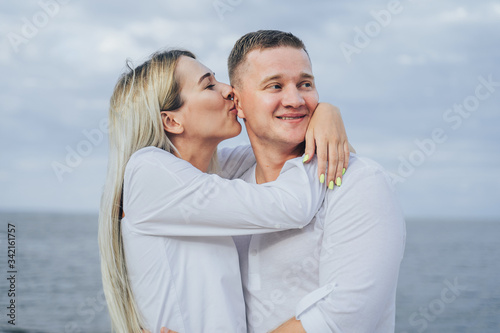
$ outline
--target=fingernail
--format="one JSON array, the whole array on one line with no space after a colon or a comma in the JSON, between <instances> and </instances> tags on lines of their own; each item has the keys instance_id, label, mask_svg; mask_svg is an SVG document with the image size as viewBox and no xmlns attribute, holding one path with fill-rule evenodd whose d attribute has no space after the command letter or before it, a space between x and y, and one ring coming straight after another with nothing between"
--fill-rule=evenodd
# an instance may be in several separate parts
<instances>
[{"instance_id":1,"label":"fingernail","mask_svg":"<svg viewBox=\"0 0 500 333\"><path fill-rule=\"evenodd\" d=\"M330 181L329 185L329 189L332 190L333 190L334 186L334 182L332 181Z\"/></svg>"},{"instance_id":2,"label":"fingernail","mask_svg":"<svg viewBox=\"0 0 500 333\"><path fill-rule=\"evenodd\" d=\"M309 159L309 155L307 154L305 154L303 159L303 163L304 163Z\"/></svg>"},{"instance_id":3,"label":"fingernail","mask_svg":"<svg viewBox=\"0 0 500 333\"><path fill-rule=\"evenodd\" d=\"M347 169L343 168L343 176L345 174L346 170Z\"/></svg>"},{"instance_id":4,"label":"fingernail","mask_svg":"<svg viewBox=\"0 0 500 333\"><path fill-rule=\"evenodd\" d=\"M341 186L342 182L341 178L339 177L338 176L336 180L336 184L339 188Z\"/></svg>"},{"instance_id":5,"label":"fingernail","mask_svg":"<svg viewBox=\"0 0 500 333\"><path fill-rule=\"evenodd\" d=\"M326 175L322 174L320 176L320 183L322 183L322 185L325 181L325 176Z\"/></svg>"}]
</instances>

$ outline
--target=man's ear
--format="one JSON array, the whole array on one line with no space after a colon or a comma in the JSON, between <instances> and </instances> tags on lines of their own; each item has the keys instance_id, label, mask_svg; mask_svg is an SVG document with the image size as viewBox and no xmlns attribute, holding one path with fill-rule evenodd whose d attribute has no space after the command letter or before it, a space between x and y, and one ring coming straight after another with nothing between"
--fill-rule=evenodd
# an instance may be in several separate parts
<instances>
[{"instance_id":1,"label":"man's ear","mask_svg":"<svg viewBox=\"0 0 500 333\"><path fill-rule=\"evenodd\" d=\"M234 100L235 106L238 112L238 117L242 119L246 119L245 114L241 105L241 101L239 89L233 88L234 96Z\"/></svg>"},{"instance_id":2,"label":"man's ear","mask_svg":"<svg viewBox=\"0 0 500 333\"><path fill-rule=\"evenodd\" d=\"M166 132L174 134L180 134L184 132L184 128L183 126L179 121L178 117L176 116L176 112L170 111L161 111L161 115L163 127Z\"/></svg>"}]
</instances>

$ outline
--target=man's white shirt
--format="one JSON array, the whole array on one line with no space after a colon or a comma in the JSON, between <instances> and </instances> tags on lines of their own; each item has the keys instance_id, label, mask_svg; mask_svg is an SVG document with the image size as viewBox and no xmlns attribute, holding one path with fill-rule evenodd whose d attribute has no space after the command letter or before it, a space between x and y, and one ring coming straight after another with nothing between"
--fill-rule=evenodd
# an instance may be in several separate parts
<instances>
[{"instance_id":1,"label":"man's white shirt","mask_svg":"<svg viewBox=\"0 0 500 333\"><path fill-rule=\"evenodd\" d=\"M394 189L388 176L380 166L371 160L352 154L347 171L343 178L343 185L327 192L324 203L310 224L301 229L288 230L275 233L234 237L239 252L240 266L247 312L248 332L267 332L294 316L299 319L308 333L344 332L371 333L394 332L396 286L405 243L405 223L394 193ZM255 184L255 165L240 178Z\"/></svg>"}]
</instances>

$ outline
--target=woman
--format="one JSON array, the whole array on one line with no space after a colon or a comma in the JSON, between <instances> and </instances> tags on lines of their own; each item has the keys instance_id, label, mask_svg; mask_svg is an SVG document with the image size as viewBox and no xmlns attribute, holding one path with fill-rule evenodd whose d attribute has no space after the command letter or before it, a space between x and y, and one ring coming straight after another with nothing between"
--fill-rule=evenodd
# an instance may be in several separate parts
<instances>
[{"instance_id":1,"label":"woman","mask_svg":"<svg viewBox=\"0 0 500 333\"><path fill-rule=\"evenodd\" d=\"M244 301L241 289L237 254L231 235L250 234L302 227L313 217L321 203L325 188L314 180L316 171L296 159L286 163L277 181L262 185L252 185L239 180L227 180L205 173L218 171L217 144L240 133L241 127L236 118L231 87L216 81L211 71L196 60L194 55L187 51L174 50L155 54L147 62L123 75L116 85L110 104L110 155L107 179L101 204L99 223L99 239L103 285L114 329L119 332L140 332L144 328L156 333L165 325L178 332L246 332ZM254 162L250 146L220 151L220 164L226 178L237 177ZM319 133L331 131L332 124L319 121L323 127L315 128ZM277 225L276 221L287 221L286 225Z\"/></svg>"}]
</instances>

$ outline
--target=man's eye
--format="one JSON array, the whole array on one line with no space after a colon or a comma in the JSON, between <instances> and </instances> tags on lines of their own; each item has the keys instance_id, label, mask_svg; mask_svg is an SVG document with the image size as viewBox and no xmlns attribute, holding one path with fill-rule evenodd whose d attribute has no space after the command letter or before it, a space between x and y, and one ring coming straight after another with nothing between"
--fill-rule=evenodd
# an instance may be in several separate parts
<instances>
[{"instance_id":1,"label":"man's eye","mask_svg":"<svg viewBox=\"0 0 500 333\"><path fill-rule=\"evenodd\" d=\"M215 88L215 84L211 84L207 86L206 89L213 89L214 86Z\"/></svg>"},{"instance_id":2,"label":"man's eye","mask_svg":"<svg viewBox=\"0 0 500 333\"><path fill-rule=\"evenodd\" d=\"M279 84L276 84L269 86L271 89L281 89L281 86Z\"/></svg>"},{"instance_id":3,"label":"man's eye","mask_svg":"<svg viewBox=\"0 0 500 333\"><path fill-rule=\"evenodd\" d=\"M309 82L306 82L301 85L307 88L311 88L312 86L313 85Z\"/></svg>"}]
</instances>

